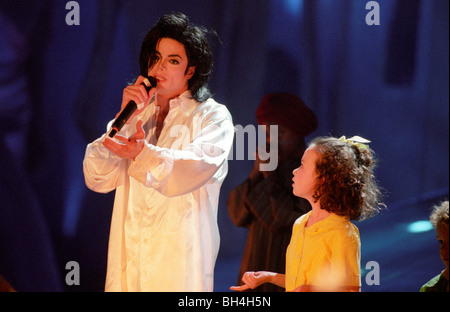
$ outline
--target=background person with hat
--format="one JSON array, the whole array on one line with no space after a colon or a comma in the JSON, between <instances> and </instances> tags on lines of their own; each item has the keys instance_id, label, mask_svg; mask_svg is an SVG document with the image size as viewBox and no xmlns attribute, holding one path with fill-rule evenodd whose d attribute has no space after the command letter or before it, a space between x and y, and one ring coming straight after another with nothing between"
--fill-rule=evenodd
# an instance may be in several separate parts
<instances>
[{"instance_id":1,"label":"background person with hat","mask_svg":"<svg viewBox=\"0 0 450 312\"><path fill-rule=\"evenodd\" d=\"M241 184L231 191L228 200L228 209L229 215L234 224L239 227L247 227L249 231L238 277L238 285L242 284L242 275L247 271L261 271L284 272L286 249L289 243L294 221L303 214L311 210L311 206L307 200L294 196L291 191L292 171L297 168L306 148L305 137L314 131L318 125L317 119L313 111L307 107L299 97L290 93L274 93L264 96L256 112L258 124L266 126L266 145L270 146L270 126L278 125L278 167L273 171L260 171L260 166L261 161L257 153L254 166L248 178ZM264 284L250 291L284 291L284 289L272 284Z\"/></svg>"}]
</instances>

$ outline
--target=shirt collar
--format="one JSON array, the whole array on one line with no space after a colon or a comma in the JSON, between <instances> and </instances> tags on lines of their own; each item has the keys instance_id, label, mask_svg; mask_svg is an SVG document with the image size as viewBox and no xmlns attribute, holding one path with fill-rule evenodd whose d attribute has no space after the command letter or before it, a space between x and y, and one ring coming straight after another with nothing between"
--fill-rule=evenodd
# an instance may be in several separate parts
<instances>
[{"instance_id":1,"label":"shirt collar","mask_svg":"<svg viewBox=\"0 0 450 312\"><path fill-rule=\"evenodd\" d=\"M189 116L193 111L197 105L198 103L192 96L190 90L187 90L177 97L169 101L170 108L177 106L181 107L182 110L186 116Z\"/></svg>"},{"instance_id":2,"label":"shirt collar","mask_svg":"<svg viewBox=\"0 0 450 312\"><path fill-rule=\"evenodd\" d=\"M307 228L313 231L313 232L326 231L330 230L335 227L343 223L348 222L349 222L349 217L344 216L340 216L336 214L333 213L324 219L314 224L310 227ZM310 216L312 212L311 211L308 213L308 217L304 220L306 226L306 223Z\"/></svg>"}]
</instances>

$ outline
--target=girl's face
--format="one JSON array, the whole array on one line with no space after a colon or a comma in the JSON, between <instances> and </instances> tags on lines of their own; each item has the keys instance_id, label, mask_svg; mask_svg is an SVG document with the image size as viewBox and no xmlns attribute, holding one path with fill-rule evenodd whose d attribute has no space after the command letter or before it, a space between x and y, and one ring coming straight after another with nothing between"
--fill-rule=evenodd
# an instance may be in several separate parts
<instances>
[{"instance_id":1,"label":"girl's face","mask_svg":"<svg viewBox=\"0 0 450 312\"><path fill-rule=\"evenodd\" d=\"M177 97L188 89L188 82L195 72L195 67L188 67L188 59L185 50L184 45L174 39L168 38L163 38L157 43L156 50L156 58L155 62L148 72L148 75L156 78L157 82L156 90L159 96L163 96L169 98Z\"/></svg>"},{"instance_id":2,"label":"girl's face","mask_svg":"<svg viewBox=\"0 0 450 312\"><path fill-rule=\"evenodd\" d=\"M301 166L293 171L293 194L299 197L304 198L313 203L313 196L315 189L317 175L316 170L316 161L319 157L319 153L313 148L308 148L305 152L302 158L301 162Z\"/></svg>"}]
</instances>

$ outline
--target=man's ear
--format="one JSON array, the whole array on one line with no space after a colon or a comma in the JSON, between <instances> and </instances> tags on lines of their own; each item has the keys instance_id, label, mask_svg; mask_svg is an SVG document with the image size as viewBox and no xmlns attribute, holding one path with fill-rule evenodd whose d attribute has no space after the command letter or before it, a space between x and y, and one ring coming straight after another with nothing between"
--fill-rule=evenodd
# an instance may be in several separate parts
<instances>
[{"instance_id":1,"label":"man's ear","mask_svg":"<svg viewBox=\"0 0 450 312\"><path fill-rule=\"evenodd\" d=\"M195 74L196 66L192 66L188 67L188 68L186 72L186 76L187 74L188 79L191 79L194 74Z\"/></svg>"}]
</instances>

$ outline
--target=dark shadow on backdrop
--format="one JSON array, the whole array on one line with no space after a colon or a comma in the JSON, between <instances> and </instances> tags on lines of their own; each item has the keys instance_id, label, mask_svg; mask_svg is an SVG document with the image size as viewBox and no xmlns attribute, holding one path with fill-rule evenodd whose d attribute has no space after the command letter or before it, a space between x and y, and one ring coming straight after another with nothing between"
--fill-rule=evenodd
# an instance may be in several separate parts
<instances>
[{"instance_id":1,"label":"dark shadow on backdrop","mask_svg":"<svg viewBox=\"0 0 450 312\"><path fill-rule=\"evenodd\" d=\"M73 173L80 173L85 144L104 133L105 121L112 118L120 104L118 98L128 77L138 69L137 59L141 38L162 13L179 10L186 13L195 22L217 30L223 43L217 50L211 86L216 99L228 106L236 123L244 126L255 122L254 111L263 95L278 88L288 89L301 96L317 113L321 126L317 135L354 130L371 133L376 151L382 156L381 173L397 200L448 188L448 58L448 0L422 1L379 1L385 17L392 16L391 21L382 18L382 28L368 28L364 23L364 1L333 2L327 1L303 1L301 29L291 29L300 35L299 50L293 54L269 42L270 14L270 0L261 0L256 7L251 1L231 0L225 2L203 1L79 1L83 13L80 28L71 28L64 24L64 1L27 1L0 1L0 23L14 26L15 30L0 27L1 39L13 40L0 45L0 128L1 134L0 195L3 200L0 206L0 272L19 290L35 290L102 291L104 281L109 224L114 193L104 195L88 191ZM243 180L251 168L252 162L233 160L221 192L219 211L219 226L222 238L216 273L231 275L234 282L238 267L223 267L221 261L224 257L241 257L239 245L246 236L232 225L227 215L225 203L229 190ZM70 188L76 188L78 219L72 236L65 235L63 223ZM81 268L81 287L64 287L65 262L77 260ZM26 85L14 84L21 79L27 81ZM10 140L16 133L24 139ZM277 15L285 8L279 6ZM431 44L423 49L423 42ZM14 62L7 62L12 54ZM381 65L374 69L372 63ZM12 90L20 90L12 96Z\"/></svg>"}]
</instances>

